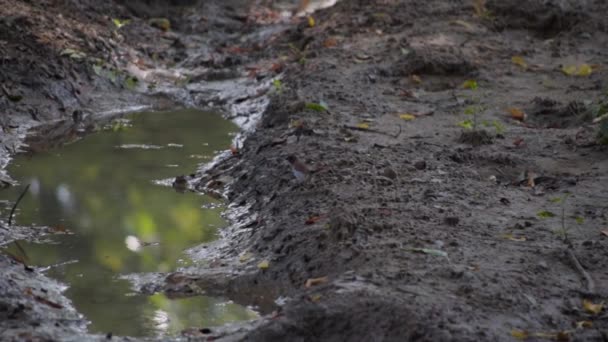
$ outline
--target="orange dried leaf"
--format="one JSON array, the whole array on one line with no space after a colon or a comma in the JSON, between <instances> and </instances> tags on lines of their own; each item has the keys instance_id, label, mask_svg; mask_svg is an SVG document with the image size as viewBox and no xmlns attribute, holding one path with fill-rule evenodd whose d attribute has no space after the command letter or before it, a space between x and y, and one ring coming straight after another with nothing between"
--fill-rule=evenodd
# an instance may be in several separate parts
<instances>
[{"instance_id":1,"label":"orange dried leaf","mask_svg":"<svg viewBox=\"0 0 608 342\"><path fill-rule=\"evenodd\" d=\"M519 147L524 143L524 139L520 137L513 141L513 145L517 147Z\"/></svg>"},{"instance_id":2,"label":"orange dried leaf","mask_svg":"<svg viewBox=\"0 0 608 342\"><path fill-rule=\"evenodd\" d=\"M328 277L326 276L322 277L314 278L310 278L306 281L305 286L307 288L326 283L328 281Z\"/></svg>"},{"instance_id":3,"label":"orange dried leaf","mask_svg":"<svg viewBox=\"0 0 608 342\"><path fill-rule=\"evenodd\" d=\"M282 71L284 67L282 63L273 63L270 68L270 71L276 72L277 73Z\"/></svg>"},{"instance_id":4,"label":"orange dried leaf","mask_svg":"<svg viewBox=\"0 0 608 342\"><path fill-rule=\"evenodd\" d=\"M327 48L335 47L338 44L337 39L330 37L331 38L327 38L323 43L323 46Z\"/></svg>"},{"instance_id":5,"label":"orange dried leaf","mask_svg":"<svg viewBox=\"0 0 608 342\"><path fill-rule=\"evenodd\" d=\"M512 118L520 121L524 121L525 120L527 115L521 110L515 107L512 107L508 109L508 110L511 115Z\"/></svg>"}]
</instances>

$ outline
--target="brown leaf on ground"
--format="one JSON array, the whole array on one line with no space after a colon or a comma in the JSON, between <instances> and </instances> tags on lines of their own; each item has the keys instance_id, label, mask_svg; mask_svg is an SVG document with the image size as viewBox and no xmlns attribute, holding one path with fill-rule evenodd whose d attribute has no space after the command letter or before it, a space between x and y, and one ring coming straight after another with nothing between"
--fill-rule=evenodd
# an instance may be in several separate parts
<instances>
[{"instance_id":1,"label":"brown leaf on ground","mask_svg":"<svg viewBox=\"0 0 608 342\"><path fill-rule=\"evenodd\" d=\"M323 46L327 48L329 48L337 46L338 43L336 39L332 37L329 38L328 38L323 42Z\"/></svg>"},{"instance_id":2,"label":"brown leaf on ground","mask_svg":"<svg viewBox=\"0 0 608 342\"><path fill-rule=\"evenodd\" d=\"M305 222L306 225L310 225L314 224L320 220L322 218L319 216L310 216Z\"/></svg>"},{"instance_id":3,"label":"brown leaf on ground","mask_svg":"<svg viewBox=\"0 0 608 342\"><path fill-rule=\"evenodd\" d=\"M326 276L322 277L314 278L309 278L306 282L305 284L305 288L309 288L315 286L326 283L328 281L328 277Z\"/></svg>"},{"instance_id":4,"label":"brown leaf on ground","mask_svg":"<svg viewBox=\"0 0 608 342\"><path fill-rule=\"evenodd\" d=\"M583 307L586 312L590 313L595 315L598 314L603 310L604 304L603 302L598 304L593 303L589 300L585 299L584 301L583 299Z\"/></svg>"},{"instance_id":5,"label":"brown leaf on ground","mask_svg":"<svg viewBox=\"0 0 608 342\"><path fill-rule=\"evenodd\" d=\"M508 110L511 115L511 119L512 118L519 121L525 121L525 120L527 116L523 111L517 108L513 107L512 107L508 109Z\"/></svg>"}]
</instances>

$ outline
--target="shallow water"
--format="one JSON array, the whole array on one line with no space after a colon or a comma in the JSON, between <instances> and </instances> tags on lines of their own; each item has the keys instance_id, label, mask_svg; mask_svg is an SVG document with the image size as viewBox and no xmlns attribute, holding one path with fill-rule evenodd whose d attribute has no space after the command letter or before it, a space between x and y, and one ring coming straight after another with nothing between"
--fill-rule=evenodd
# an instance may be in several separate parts
<instances>
[{"instance_id":1,"label":"shallow water","mask_svg":"<svg viewBox=\"0 0 608 342\"><path fill-rule=\"evenodd\" d=\"M182 110L168 113L138 113L117 121L102 131L88 136L82 140L49 152L17 156L7 169L22 185L0 193L0 198L14 201L27 183L32 185L19 206L14 220L20 225L50 226L58 233L49 237L49 243L39 244L21 242L29 265L50 266L46 274L69 285L66 294L91 323L88 330L95 332L137 336L173 333L190 326L205 327L254 318L256 314L247 308L217 298L201 297L171 300L160 294L149 297L132 293L129 282L117 278L122 274L137 272L167 272L189 262L182 252L187 248L217 238L217 229L225 223L220 216L221 204L212 198L190 192L180 193L154 182L194 171L200 163L212 159L217 150L226 150L230 143L230 135L238 130L233 124L213 114L191 110ZM11 246L13 254L22 254L15 246Z\"/></svg>"}]
</instances>

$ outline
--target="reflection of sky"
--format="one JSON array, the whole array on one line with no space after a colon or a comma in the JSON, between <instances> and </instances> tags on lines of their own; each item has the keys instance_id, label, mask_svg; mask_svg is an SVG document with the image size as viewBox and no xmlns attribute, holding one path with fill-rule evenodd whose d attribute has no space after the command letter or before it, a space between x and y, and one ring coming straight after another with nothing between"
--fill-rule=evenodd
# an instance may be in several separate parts
<instances>
[{"instance_id":1,"label":"reflection of sky","mask_svg":"<svg viewBox=\"0 0 608 342\"><path fill-rule=\"evenodd\" d=\"M68 283L70 287L66 293L73 301L77 309L92 321L91 330L95 332L129 335L145 335L158 330L149 328L150 322L158 320L154 313L163 313L168 318L166 331L176 332L175 327L182 326L182 321L197 325L189 319L191 312L200 312L200 322L224 322L227 318L237 319L250 317L247 310L237 306L230 315L216 310L217 302L207 298L188 309L189 305L160 298L150 300L143 296L126 296L130 291L127 281L115 279L118 273L170 271L176 267L184 249L216 237L216 227L224 224L217 209L200 209L202 206L214 208L217 202L210 198L190 193L180 194L167 187L156 185L151 181L175 176L181 173L188 174L196 169L198 161L187 157L194 154L212 155L214 150L226 149L229 144L228 132L235 128L230 123L205 113L193 111L182 111L164 114L151 113L134 117L132 128L92 135L76 143L63 147L60 156L57 152L41 153L28 157L18 156L8 170L24 185L30 183L29 194L21 201L15 220L20 225L36 224L70 230L73 235L59 234L52 237L54 244L23 244L31 263L39 266L60 265L51 267L48 274ZM22 187L0 192L3 198L15 200ZM168 169L167 164L180 166ZM76 258L77 263L65 263ZM159 146L152 149L140 146ZM130 146L126 150L116 146Z\"/></svg>"}]
</instances>

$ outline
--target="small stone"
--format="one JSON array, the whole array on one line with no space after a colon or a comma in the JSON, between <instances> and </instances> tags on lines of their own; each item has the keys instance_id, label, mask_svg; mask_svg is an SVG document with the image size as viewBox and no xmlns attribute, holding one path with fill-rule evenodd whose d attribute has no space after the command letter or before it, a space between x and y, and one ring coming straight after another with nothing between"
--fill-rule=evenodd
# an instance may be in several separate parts
<instances>
[{"instance_id":1,"label":"small stone","mask_svg":"<svg viewBox=\"0 0 608 342\"><path fill-rule=\"evenodd\" d=\"M397 174L395 170L389 167L388 167L384 169L382 174L383 176L392 180L396 179L397 178Z\"/></svg>"},{"instance_id":2,"label":"small stone","mask_svg":"<svg viewBox=\"0 0 608 342\"><path fill-rule=\"evenodd\" d=\"M459 222L459 218L457 217L445 217L444 222L446 224L450 226L457 226Z\"/></svg>"},{"instance_id":3,"label":"small stone","mask_svg":"<svg viewBox=\"0 0 608 342\"><path fill-rule=\"evenodd\" d=\"M414 163L414 167L419 170L423 170L426 169L427 166L426 161L422 160Z\"/></svg>"}]
</instances>

